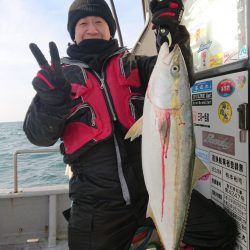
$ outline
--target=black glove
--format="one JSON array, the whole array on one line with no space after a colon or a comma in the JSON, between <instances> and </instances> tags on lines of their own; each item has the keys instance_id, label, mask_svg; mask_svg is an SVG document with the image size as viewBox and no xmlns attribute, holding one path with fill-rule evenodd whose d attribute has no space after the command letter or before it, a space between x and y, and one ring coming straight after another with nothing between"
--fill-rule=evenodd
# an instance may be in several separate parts
<instances>
[{"instance_id":1,"label":"black glove","mask_svg":"<svg viewBox=\"0 0 250 250\"><path fill-rule=\"evenodd\" d=\"M152 0L150 3L150 9L152 13L152 23L155 25L152 27L157 29L160 27L168 27L168 28L171 33L172 34L180 23L181 21L184 8L182 1L183 0Z\"/></svg>"},{"instance_id":2,"label":"black glove","mask_svg":"<svg viewBox=\"0 0 250 250\"><path fill-rule=\"evenodd\" d=\"M33 79L32 83L34 88L37 92L38 95L43 103L54 106L62 105L70 101L70 97L71 87L70 85L64 77L60 63L60 59L57 47L54 42L50 42L49 44L51 59L51 65L49 65L43 54L40 50L36 44L32 43L29 46L41 69L37 74L37 76Z\"/></svg>"}]
</instances>

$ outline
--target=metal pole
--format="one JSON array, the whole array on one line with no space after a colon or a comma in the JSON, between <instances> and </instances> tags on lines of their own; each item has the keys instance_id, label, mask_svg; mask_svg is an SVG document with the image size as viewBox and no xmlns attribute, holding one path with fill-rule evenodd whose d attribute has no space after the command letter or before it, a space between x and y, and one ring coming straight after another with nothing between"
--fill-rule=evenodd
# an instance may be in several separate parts
<instances>
[{"instance_id":1,"label":"metal pole","mask_svg":"<svg viewBox=\"0 0 250 250\"><path fill-rule=\"evenodd\" d=\"M56 227L57 229L56 222L57 224L56 219L57 201L57 196L55 195L50 195L49 198L49 230L48 243L48 247L51 248L56 246Z\"/></svg>"},{"instance_id":2,"label":"metal pole","mask_svg":"<svg viewBox=\"0 0 250 250\"><path fill-rule=\"evenodd\" d=\"M114 2L113 0L110 0L112 11L116 22L118 35L120 43L120 44L123 48L124 44L123 46L123 41L121 32L118 19L115 7Z\"/></svg>"},{"instance_id":3,"label":"metal pole","mask_svg":"<svg viewBox=\"0 0 250 250\"><path fill-rule=\"evenodd\" d=\"M17 167L17 156L18 152L15 152L13 155L13 163L14 179L14 193L17 193L18 191L18 182Z\"/></svg>"}]
</instances>

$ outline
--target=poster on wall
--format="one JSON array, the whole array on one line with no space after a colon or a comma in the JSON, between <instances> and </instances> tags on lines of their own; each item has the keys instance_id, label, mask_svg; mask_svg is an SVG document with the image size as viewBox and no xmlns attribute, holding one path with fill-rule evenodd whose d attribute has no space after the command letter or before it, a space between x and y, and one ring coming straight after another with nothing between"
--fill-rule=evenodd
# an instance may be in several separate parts
<instances>
[{"instance_id":1,"label":"poster on wall","mask_svg":"<svg viewBox=\"0 0 250 250\"><path fill-rule=\"evenodd\" d=\"M208 198L210 198L219 205L236 220L240 232L237 242L236 250L249 250L249 158L249 151L248 130L246 118L248 113L247 109L248 97L248 71L244 71L236 73L230 73L225 75L197 81L191 89L194 128L196 140L196 156L200 158L209 169L211 174L207 181L200 181L195 188Z\"/></svg>"},{"instance_id":2,"label":"poster on wall","mask_svg":"<svg viewBox=\"0 0 250 250\"><path fill-rule=\"evenodd\" d=\"M185 8L184 14L182 22L187 28L190 34L191 42L191 48L193 53L194 65L194 71L198 72L224 65L229 63L233 63L248 57L247 51L246 6L246 0L227 0L225 3L225 0L185 0L183 1Z\"/></svg>"}]
</instances>

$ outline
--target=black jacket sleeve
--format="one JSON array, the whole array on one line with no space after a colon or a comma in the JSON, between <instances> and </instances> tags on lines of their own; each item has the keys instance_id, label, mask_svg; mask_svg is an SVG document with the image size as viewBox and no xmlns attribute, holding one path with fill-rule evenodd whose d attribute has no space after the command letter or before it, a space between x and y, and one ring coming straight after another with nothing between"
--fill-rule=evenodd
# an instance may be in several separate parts
<instances>
[{"instance_id":1,"label":"black jacket sleeve","mask_svg":"<svg viewBox=\"0 0 250 250\"><path fill-rule=\"evenodd\" d=\"M26 115L23 126L23 129L27 137L31 143L40 146L50 146L56 143L56 142L62 135L66 119L69 112L69 105L55 106L51 106L43 104L37 94L32 101Z\"/></svg>"}]
</instances>

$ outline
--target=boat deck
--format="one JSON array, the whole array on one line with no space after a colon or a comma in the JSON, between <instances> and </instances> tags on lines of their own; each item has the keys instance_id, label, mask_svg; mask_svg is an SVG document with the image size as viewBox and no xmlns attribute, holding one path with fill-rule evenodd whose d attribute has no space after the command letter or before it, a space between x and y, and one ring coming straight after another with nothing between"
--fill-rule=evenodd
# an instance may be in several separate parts
<instances>
[{"instance_id":1,"label":"boat deck","mask_svg":"<svg viewBox=\"0 0 250 250\"><path fill-rule=\"evenodd\" d=\"M0 245L0 250L66 250L70 249L68 247L67 240L57 240L56 245L55 247L48 247L48 241L44 241L36 243L17 244Z\"/></svg>"},{"instance_id":2,"label":"boat deck","mask_svg":"<svg viewBox=\"0 0 250 250\"><path fill-rule=\"evenodd\" d=\"M0 190L0 250L64 250L68 249L67 242L67 223L62 214L62 212L70 207L70 201L68 197L68 185L56 185L52 186L46 186L20 189L19 192L15 193L11 190Z\"/></svg>"}]
</instances>

